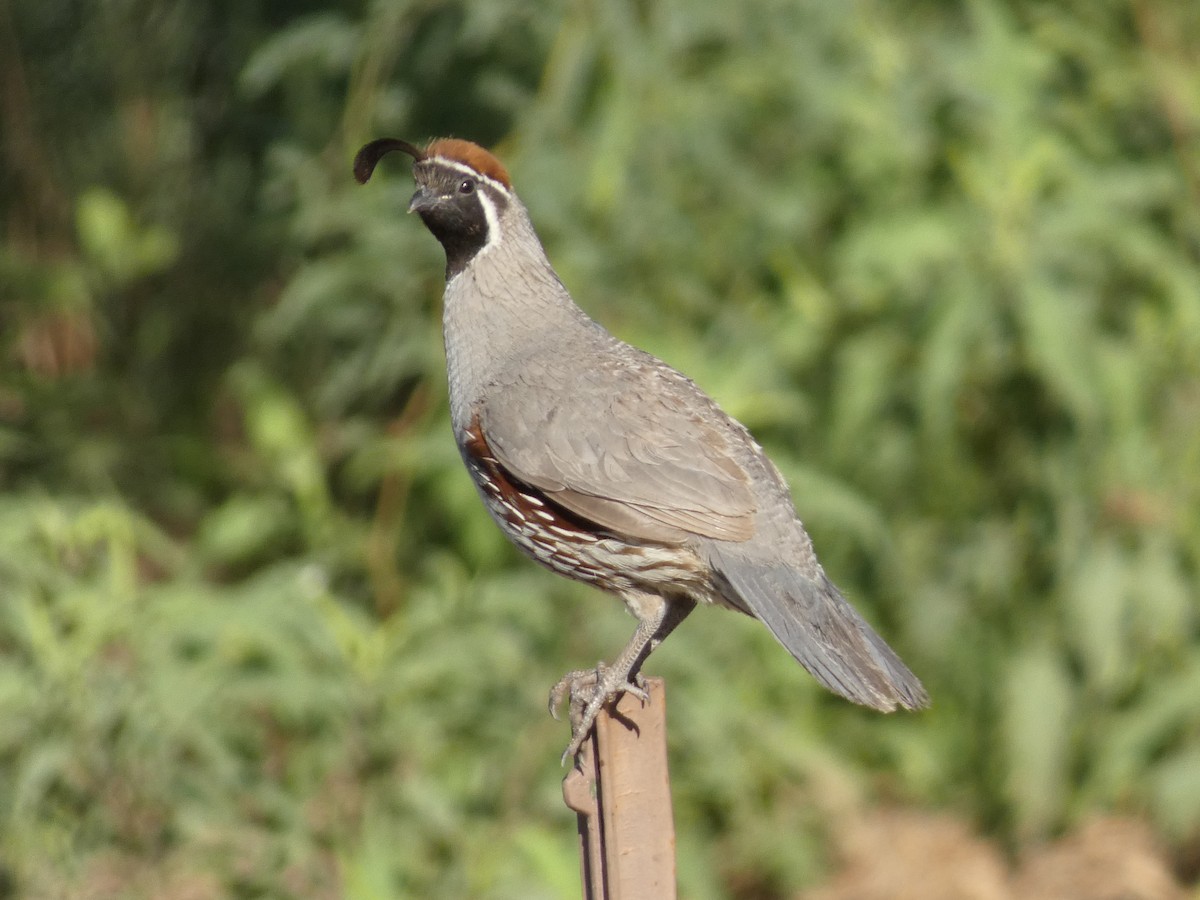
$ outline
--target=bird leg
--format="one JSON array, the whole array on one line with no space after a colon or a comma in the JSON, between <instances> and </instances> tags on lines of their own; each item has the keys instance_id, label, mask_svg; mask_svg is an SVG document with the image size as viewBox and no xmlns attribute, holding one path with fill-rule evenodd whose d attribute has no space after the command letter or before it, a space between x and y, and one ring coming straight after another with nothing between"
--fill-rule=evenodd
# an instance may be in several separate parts
<instances>
[{"instance_id":1,"label":"bird leg","mask_svg":"<svg viewBox=\"0 0 1200 900\"><path fill-rule=\"evenodd\" d=\"M593 669L575 670L566 674L550 691L549 708L552 716L558 718L558 708L565 697L569 696L570 719L572 727L572 738L562 757L563 762L575 755L591 730L599 711L606 703L624 693L630 693L647 703L649 699L640 670L642 663L695 607L696 601L683 597L669 599L660 597L648 610L643 603L626 603L639 617L637 629L629 642L611 666L600 663Z\"/></svg>"}]
</instances>

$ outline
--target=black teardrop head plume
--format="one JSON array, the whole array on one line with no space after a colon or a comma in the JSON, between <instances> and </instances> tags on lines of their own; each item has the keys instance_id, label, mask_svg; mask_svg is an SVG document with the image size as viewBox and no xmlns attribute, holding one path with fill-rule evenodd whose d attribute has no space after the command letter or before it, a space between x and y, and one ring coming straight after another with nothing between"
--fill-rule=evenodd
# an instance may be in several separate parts
<instances>
[{"instance_id":1,"label":"black teardrop head plume","mask_svg":"<svg viewBox=\"0 0 1200 900\"><path fill-rule=\"evenodd\" d=\"M419 162L425 159L425 153L410 143L402 140L391 138L380 138L369 143L362 147L356 155L353 166L354 177L361 184L365 184L370 178L377 164L382 157L390 152L399 150L411 155L415 161Z\"/></svg>"}]
</instances>

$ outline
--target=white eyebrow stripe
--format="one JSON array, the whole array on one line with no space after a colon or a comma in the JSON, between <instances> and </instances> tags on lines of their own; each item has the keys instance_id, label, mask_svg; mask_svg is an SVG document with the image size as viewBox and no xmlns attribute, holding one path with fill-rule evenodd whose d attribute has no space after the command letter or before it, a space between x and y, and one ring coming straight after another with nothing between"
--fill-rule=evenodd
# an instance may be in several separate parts
<instances>
[{"instance_id":1,"label":"white eyebrow stripe","mask_svg":"<svg viewBox=\"0 0 1200 900\"><path fill-rule=\"evenodd\" d=\"M511 197L511 191L500 182L463 163L440 156L428 157L428 160L445 166L461 173L478 179L501 193L506 197Z\"/></svg>"}]
</instances>

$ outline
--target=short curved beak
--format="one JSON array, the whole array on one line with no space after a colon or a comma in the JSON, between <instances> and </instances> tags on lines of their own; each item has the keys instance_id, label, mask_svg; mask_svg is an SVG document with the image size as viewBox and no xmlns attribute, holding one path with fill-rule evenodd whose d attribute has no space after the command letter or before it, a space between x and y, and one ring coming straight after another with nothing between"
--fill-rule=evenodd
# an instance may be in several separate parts
<instances>
[{"instance_id":1,"label":"short curved beak","mask_svg":"<svg viewBox=\"0 0 1200 900\"><path fill-rule=\"evenodd\" d=\"M433 206L436 201L436 197L424 187L419 187L413 195L408 208L409 213L415 212L420 213L428 210Z\"/></svg>"}]
</instances>

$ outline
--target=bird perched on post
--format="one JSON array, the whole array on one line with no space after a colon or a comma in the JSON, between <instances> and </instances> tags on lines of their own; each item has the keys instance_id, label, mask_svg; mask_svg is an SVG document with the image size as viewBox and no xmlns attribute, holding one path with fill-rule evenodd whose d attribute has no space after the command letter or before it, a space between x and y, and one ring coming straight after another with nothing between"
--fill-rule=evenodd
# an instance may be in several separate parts
<instances>
[{"instance_id":1,"label":"bird perched on post","mask_svg":"<svg viewBox=\"0 0 1200 900\"><path fill-rule=\"evenodd\" d=\"M453 433L486 507L506 536L529 557L561 575L590 583L619 596L639 623L630 642L612 664L570 672L550 692L551 713L568 694L572 702L572 736L563 760L577 751L605 702L627 691L646 698L638 683L642 662L698 604L724 606L756 617L823 686L856 703L882 711L927 706L928 696L917 678L850 605L822 570L781 475L749 433L689 379L656 358L614 337L577 306L552 267L503 165L487 150L462 139L439 139L423 148L387 137L365 145L355 157L354 175L365 184L381 157L396 149L412 156L416 190L408 210L417 213L446 251L446 272L443 318Z\"/></svg>"}]
</instances>

